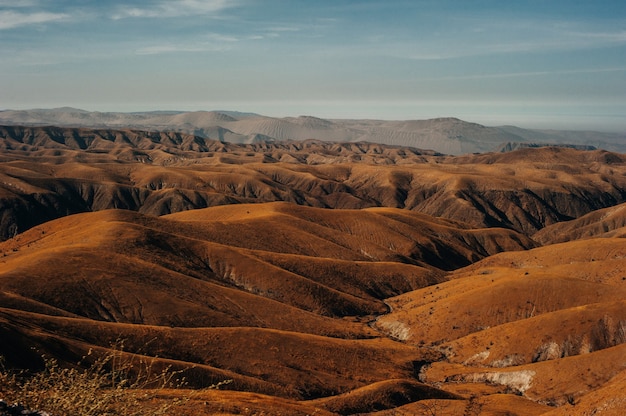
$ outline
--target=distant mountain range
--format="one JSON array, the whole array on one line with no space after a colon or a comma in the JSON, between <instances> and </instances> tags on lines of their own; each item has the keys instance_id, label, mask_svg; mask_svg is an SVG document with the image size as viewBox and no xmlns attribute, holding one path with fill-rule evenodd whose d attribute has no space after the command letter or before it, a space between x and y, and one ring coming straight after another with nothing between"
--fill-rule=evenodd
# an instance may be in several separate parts
<instances>
[{"instance_id":1,"label":"distant mountain range","mask_svg":"<svg viewBox=\"0 0 626 416\"><path fill-rule=\"evenodd\" d=\"M192 112L162 111L123 113L113 112L91 112L74 108L64 107L53 109L12 110L0 111L0 124L8 125L107 128L126 128L164 132L176 132L195 135L203 138L233 143L248 143L312 139L336 142L368 142L433 150L441 153L454 155L509 150L521 147L555 145L589 149L598 148L621 153L626 152L626 133L611 133L584 131L532 130L511 126L490 127L453 118L440 118L425 120L392 121L384 120L329 120L308 116L277 118L251 113L228 111L202 111Z\"/></svg>"}]
</instances>

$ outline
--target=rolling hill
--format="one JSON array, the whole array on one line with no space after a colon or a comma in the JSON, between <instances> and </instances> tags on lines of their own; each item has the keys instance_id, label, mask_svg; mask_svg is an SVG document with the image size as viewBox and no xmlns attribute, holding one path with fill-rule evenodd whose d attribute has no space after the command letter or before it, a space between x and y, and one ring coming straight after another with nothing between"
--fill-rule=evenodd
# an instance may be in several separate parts
<instances>
[{"instance_id":1,"label":"rolling hill","mask_svg":"<svg viewBox=\"0 0 626 416\"><path fill-rule=\"evenodd\" d=\"M622 238L605 238L556 244L521 252L501 253L449 274L447 282L408 293L388 300L394 311L379 318L376 325L384 330L390 328L397 332L400 327L405 341L422 347L431 344L447 356L446 362L435 363L422 374L421 381L468 383L482 380L504 386L508 392L521 393L539 402L554 405L577 402L585 392L607 383L623 369L623 361L626 321L624 298L624 252L626 245Z\"/></svg>"},{"instance_id":2,"label":"rolling hill","mask_svg":"<svg viewBox=\"0 0 626 416\"><path fill-rule=\"evenodd\" d=\"M128 209L151 215L162 215L186 210L227 204L283 201L315 207L354 209L373 207L401 208L468 223L475 227L504 227L530 235L551 224L577 218L592 211L626 202L626 175L623 155L601 151L581 151L563 148L522 149L516 152L452 157L414 149L365 143L335 143L314 141L233 145L180 134L153 133L129 130L95 130L52 128L0 127L0 144L4 160L0 167L0 237L7 238L43 222L69 214L115 208Z\"/></svg>"},{"instance_id":3,"label":"rolling hill","mask_svg":"<svg viewBox=\"0 0 626 416\"><path fill-rule=\"evenodd\" d=\"M477 254L469 250L468 241L480 241L487 254L507 249L523 250L534 243L510 231L493 229L477 230L454 223L396 209L374 209L358 211L328 210L281 203L208 208L157 218L122 210L112 210L68 216L34 228L3 243L0 276L3 338L35 343L39 350L69 360L90 348L107 348L118 338L124 339L126 348L189 366L198 365L189 377L191 381L234 379L236 388L285 397L303 399L337 394L392 378L408 378L414 373L413 362L432 359L433 353L412 348L380 336L366 324L377 315L387 312L386 298L442 281L444 272L431 264L445 264L448 256L467 263ZM14 362L28 361L31 348L18 348L4 344L0 353ZM446 393L425 387L420 397L452 397ZM386 386L384 391L405 388L400 386Z\"/></svg>"},{"instance_id":4,"label":"rolling hill","mask_svg":"<svg viewBox=\"0 0 626 416\"><path fill-rule=\"evenodd\" d=\"M421 149L360 142L342 143L315 140L234 144L190 134L122 129L7 126L0 128L0 340L0 354L10 368L42 369L42 354L71 367L93 351L96 356L114 351L132 362L153 362L157 369L182 370L191 389L198 389L179 414L305 414L582 415L600 409L608 415L626 411L624 384L626 333L626 243L623 237L623 205L626 201L626 159L618 153L560 147L524 148L511 152L448 156ZM157 113L152 117L177 117L186 122L252 123L257 115ZM312 118L281 120L302 129L335 129L333 122ZM184 397L187 390L160 391L157 402ZM232 381L220 390L200 390L223 380ZM94 114L74 111L89 120Z\"/></svg>"}]
</instances>

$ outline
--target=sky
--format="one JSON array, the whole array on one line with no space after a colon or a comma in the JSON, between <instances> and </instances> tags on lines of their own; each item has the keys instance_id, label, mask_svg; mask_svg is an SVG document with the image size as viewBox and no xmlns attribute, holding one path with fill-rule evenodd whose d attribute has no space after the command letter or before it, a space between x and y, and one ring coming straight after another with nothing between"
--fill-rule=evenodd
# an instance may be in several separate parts
<instances>
[{"instance_id":1,"label":"sky","mask_svg":"<svg viewBox=\"0 0 626 416\"><path fill-rule=\"evenodd\" d=\"M584 129L626 132L626 0L387 0L383 1L295 0L0 0L0 109L51 108L69 106L93 111L226 110L253 112L276 117L306 115L328 118L418 119L453 117L489 125L509 124L530 128Z\"/></svg>"}]
</instances>

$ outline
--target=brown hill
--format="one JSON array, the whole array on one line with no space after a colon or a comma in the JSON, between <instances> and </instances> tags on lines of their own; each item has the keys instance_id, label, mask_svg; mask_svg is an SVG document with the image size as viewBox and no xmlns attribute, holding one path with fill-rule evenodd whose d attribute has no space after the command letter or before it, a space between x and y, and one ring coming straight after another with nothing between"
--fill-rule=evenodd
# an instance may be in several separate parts
<instances>
[{"instance_id":1,"label":"brown hill","mask_svg":"<svg viewBox=\"0 0 626 416\"><path fill-rule=\"evenodd\" d=\"M118 338L125 340L126 349L173 362L179 367L198 365L189 377L201 385L202 380L235 379L234 388L286 397L309 398L341 393L392 378L412 377L415 362L434 360L432 352L417 349L383 338L366 325L375 315L387 312L384 298L442 281L442 271L435 266L463 263L506 249L523 250L533 243L515 232L504 230L475 230L464 224L397 209L327 210L282 203L207 208L157 218L119 209L74 215L43 224L0 244L0 294L3 336L16 341L0 350L16 364L32 361L29 345L70 362L92 347L106 350Z\"/></svg>"},{"instance_id":2,"label":"brown hill","mask_svg":"<svg viewBox=\"0 0 626 416\"><path fill-rule=\"evenodd\" d=\"M185 375L193 387L203 387L225 379L233 379L230 389L259 392L281 397L311 398L336 394L389 378L408 378L414 373L412 363L433 355L383 338L351 340L261 328L240 327L226 328L171 328L160 326L136 325L100 322L82 319L49 316L2 309L3 336L18 333L28 341L22 341L23 348L33 344L49 356L53 354L67 360L76 362L91 348L109 348L120 339L124 340L124 350L138 352L147 357L159 357L162 363L185 369ZM25 353L33 355L30 348L24 348Z\"/></svg>"},{"instance_id":3,"label":"brown hill","mask_svg":"<svg viewBox=\"0 0 626 416\"><path fill-rule=\"evenodd\" d=\"M74 129L9 127L0 130L5 149L0 167L0 236L5 239L43 222L69 214L115 208L129 209L152 215L158 215L225 204L282 201L317 207L356 209L368 207L394 207L466 222L477 228L498 226L531 235L548 225L580 217L592 211L624 202L625 166L622 156L601 151L589 152L554 148L526 149L506 154L476 155L456 158L422 154L419 150L362 143L332 143L311 141L298 143L262 143L251 145L233 145L171 133Z\"/></svg>"},{"instance_id":4,"label":"brown hill","mask_svg":"<svg viewBox=\"0 0 626 416\"><path fill-rule=\"evenodd\" d=\"M582 280L554 276L550 273L536 271L528 275L504 277L496 279L489 275L475 279L466 279L456 280L408 294L395 300L404 306L379 319L378 325L387 328L401 327L406 329L407 336L402 338L419 345L424 342L439 343L454 340L482 330L514 321L526 319L545 313L602 302L617 302L623 298L625 288L594 283Z\"/></svg>"},{"instance_id":5,"label":"brown hill","mask_svg":"<svg viewBox=\"0 0 626 416\"><path fill-rule=\"evenodd\" d=\"M366 414L378 416L413 415L422 415L455 416L468 414L486 416L499 416L503 415L512 416L540 416L554 408L534 402L514 394L507 394L497 393L483 396L473 396L462 400L428 399L411 403L391 409Z\"/></svg>"},{"instance_id":6,"label":"brown hill","mask_svg":"<svg viewBox=\"0 0 626 416\"><path fill-rule=\"evenodd\" d=\"M8 131L0 165L0 228L7 239L0 244L0 338L0 352L10 366L38 368L42 365L40 354L59 358L63 364L73 365L92 348L99 355L123 338L127 359L154 360L158 368L183 369L194 389L229 378L231 392L203 392L190 402L187 414L245 414L265 412L292 414L406 413L539 415L559 406L574 415L604 404L607 411L624 410L619 393L624 356L626 248L622 235L621 205L626 187L624 158L614 153L557 148L525 149L510 153L446 157L410 149L363 143L290 142L237 145L199 140L181 133L40 128ZM287 121L302 128L332 128L323 119L301 118ZM226 123L239 122L229 114L195 114L196 121L212 117ZM182 396L173 390L158 400Z\"/></svg>"},{"instance_id":7,"label":"brown hill","mask_svg":"<svg viewBox=\"0 0 626 416\"><path fill-rule=\"evenodd\" d=\"M600 388L586 395L579 399L572 400L573 403L565 405L555 410L553 410L545 414L547 416L561 416L593 414L600 414L608 416L619 416L623 414L626 407L626 371L622 371L606 383Z\"/></svg>"},{"instance_id":8,"label":"brown hill","mask_svg":"<svg viewBox=\"0 0 626 416\"><path fill-rule=\"evenodd\" d=\"M221 294L239 288L300 309L331 315L366 315L386 311L381 299L439 281L441 273L433 265L467 264L477 258L507 249L525 249L533 244L515 232L500 230L474 230L442 220L434 220L420 214L397 210L333 211L283 204L245 205L189 211L160 219L120 210L72 216L37 227L2 244L4 257L0 266L7 289L12 293L91 318L159 325L202 326L244 324L257 321L271 323L270 317L241 315L236 322L222 315L230 307L221 298L250 298L244 293ZM139 285L146 302L129 295L133 285ZM166 288L179 286L178 281L185 282L183 292L176 296ZM261 313L268 310L283 316L276 306L253 308ZM38 276L52 286L45 290L32 276ZM480 252L471 251L468 242L481 246ZM305 319L291 313L293 325ZM203 310L207 299L213 299L211 310ZM64 296L64 293L85 293L86 297ZM320 322L312 326L328 332ZM293 326L273 326L293 330ZM245 303L259 301L240 299Z\"/></svg>"},{"instance_id":9,"label":"brown hill","mask_svg":"<svg viewBox=\"0 0 626 416\"><path fill-rule=\"evenodd\" d=\"M391 313L378 318L375 326L409 343L421 346L429 345L447 355L446 362L434 363L423 371L421 380L433 383L444 383L442 387L460 393L473 388L466 383L491 383L543 403L562 405L568 402L586 401L585 394L606 384L621 370L626 339L625 291L624 282L626 242L618 237L571 242L514 253L501 253L449 274L450 281L402 295L387 301L394 308ZM483 388L481 395L491 391Z\"/></svg>"},{"instance_id":10,"label":"brown hill","mask_svg":"<svg viewBox=\"0 0 626 416\"><path fill-rule=\"evenodd\" d=\"M464 383L487 384L482 393L491 391L495 387L501 391L521 395L533 401L554 406L560 406L583 399L587 393L600 388L608 383L623 370L623 357L626 352L626 343L617 346L588 354L566 357L561 359L503 368L483 367L472 367L442 362L433 363L422 375L422 380L431 383L448 383L439 385L450 390L461 390L465 388ZM624 411L624 403L618 403L619 409Z\"/></svg>"},{"instance_id":11,"label":"brown hill","mask_svg":"<svg viewBox=\"0 0 626 416\"><path fill-rule=\"evenodd\" d=\"M623 236L625 232L624 227L626 227L626 212L624 212L625 204L621 204L616 206L593 211L588 214L570 221L554 224L541 230L533 235L533 239L544 244L551 244L581 239L604 237L616 237Z\"/></svg>"},{"instance_id":12,"label":"brown hill","mask_svg":"<svg viewBox=\"0 0 626 416\"><path fill-rule=\"evenodd\" d=\"M343 394L310 401L313 405L329 410L337 414L357 414L370 412L374 410L394 409L409 403L420 402L424 400L437 399L457 400L461 397L432 387L413 380L397 380L393 379L375 383Z\"/></svg>"}]
</instances>

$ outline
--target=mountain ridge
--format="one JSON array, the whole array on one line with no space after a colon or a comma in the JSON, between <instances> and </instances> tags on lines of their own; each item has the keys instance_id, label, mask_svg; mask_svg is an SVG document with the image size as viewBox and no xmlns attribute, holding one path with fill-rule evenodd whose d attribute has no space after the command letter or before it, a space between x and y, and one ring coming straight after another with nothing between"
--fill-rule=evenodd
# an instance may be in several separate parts
<instances>
[{"instance_id":1,"label":"mountain ridge","mask_svg":"<svg viewBox=\"0 0 626 416\"><path fill-rule=\"evenodd\" d=\"M551 224L579 217L592 211L626 202L626 176L619 174L626 169L626 156L601 150L589 151L554 147L521 149L514 152L446 156L413 148L366 143L336 143L316 140L231 144L187 134L122 130L48 127L0 127L0 148L2 152L0 168L0 239L5 239L42 222L70 214L114 208L129 209L152 215L160 215L217 205L283 201L315 207L358 209L372 207L399 208L466 222L476 227L500 227L515 230L529 236Z\"/></svg>"},{"instance_id":2,"label":"mountain ridge","mask_svg":"<svg viewBox=\"0 0 626 416\"><path fill-rule=\"evenodd\" d=\"M213 139L235 143L250 143L256 140L280 141L313 139L326 141L349 142L365 141L375 143L427 149L446 154L461 154L493 151L507 143L545 143L551 145L588 145L616 152L626 152L626 134L594 132L532 130L511 126L491 127L450 117L445 117L423 120L326 119L310 116L276 118L257 114L232 111L159 111L124 113L116 112L94 112L66 107L54 109L13 110L0 111L0 124L34 126L56 125L60 127L125 128L164 132L172 132L197 135L205 139ZM216 133L220 128L233 133L227 137Z\"/></svg>"}]
</instances>

